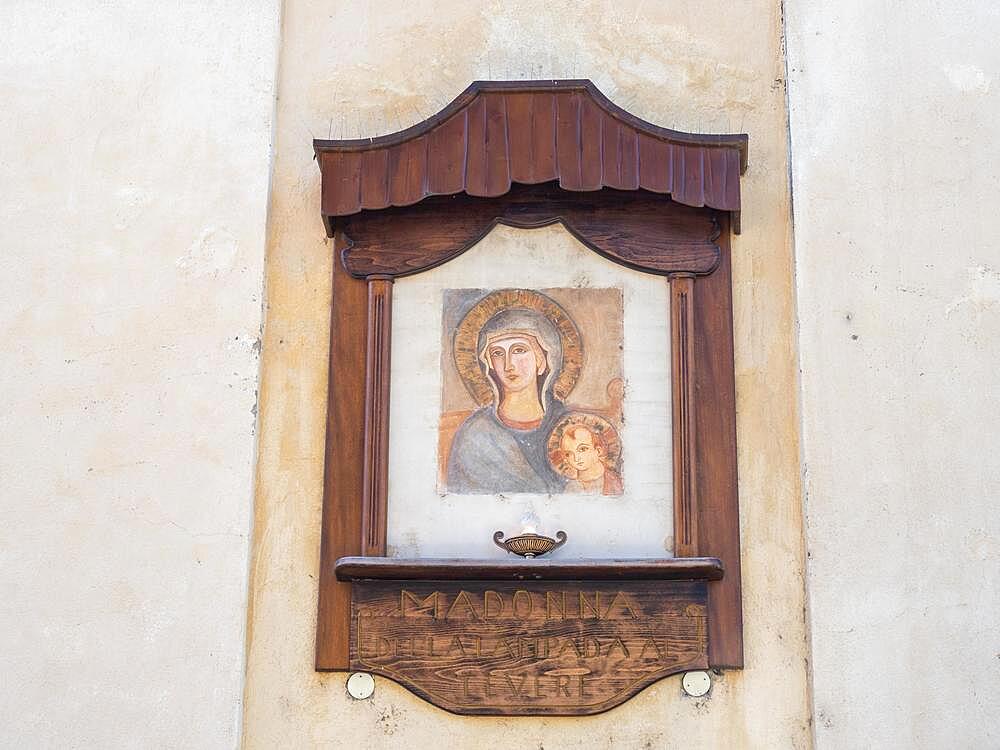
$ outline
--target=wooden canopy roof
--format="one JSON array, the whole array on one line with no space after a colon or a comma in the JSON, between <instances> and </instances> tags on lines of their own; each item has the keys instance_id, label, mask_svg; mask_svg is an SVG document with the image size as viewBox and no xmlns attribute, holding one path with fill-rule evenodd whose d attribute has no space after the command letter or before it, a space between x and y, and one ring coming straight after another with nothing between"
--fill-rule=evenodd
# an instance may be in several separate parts
<instances>
[{"instance_id":1,"label":"wooden canopy roof","mask_svg":"<svg viewBox=\"0 0 1000 750\"><path fill-rule=\"evenodd\" d=\"M677 203L732 212L736 231L739 227L740 196L739 178L747 166L747 135L693 135L656 126L634 116L609 101L589 80L475 82L438 114L401 132L370 139L313 141L322 176L322 213L329 230L332 217L417 203L428 196L464 193L482 198L506 195L512 183L533 184L557 181L560 188L571 191L636 190L668 195Z\"/></svg>"}]
</instances>

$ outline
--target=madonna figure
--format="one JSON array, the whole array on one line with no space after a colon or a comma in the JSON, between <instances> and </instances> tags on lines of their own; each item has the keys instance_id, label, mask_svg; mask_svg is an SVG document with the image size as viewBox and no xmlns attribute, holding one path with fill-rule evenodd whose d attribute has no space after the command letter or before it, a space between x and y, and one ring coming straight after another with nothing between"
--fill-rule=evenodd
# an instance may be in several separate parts
<instances>
[{"instance_id":1,"label":"madonna figure","mask_svg":"<svg viewBox=\"0 0 1000 750\"><path fill-rule=\"evenodd\" d=\"M456 364L474 395L478 392L491 399L465 419L455 435L447 463L446 484L448 492L467 494L524 493L561 493L568 480L549 463L547 443L553 427L567 411L562 400L579 370L580 343L577 329L559 305L540 293L523 290L504 290L491 294L468 313L456 333ZM491 313L475 336L475 364L478 372L472 372L471 329L487 314ZM568 343L576 364L566 373L564 338ZM505 300L525 306L501 306Z\"/></svg>"}]
</instances>

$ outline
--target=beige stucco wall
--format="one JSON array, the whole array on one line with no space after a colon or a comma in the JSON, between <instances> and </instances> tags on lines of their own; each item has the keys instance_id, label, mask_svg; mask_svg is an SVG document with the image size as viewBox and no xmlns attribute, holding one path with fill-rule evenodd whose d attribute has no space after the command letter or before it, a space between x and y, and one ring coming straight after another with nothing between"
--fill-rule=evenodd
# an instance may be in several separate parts
<instances>
[{"instance_id":1,"label":"beige stucco wall","mask_svg":"<svg viewBox=\"0 0 1000 750\"><path fill-rule=\"evenodd\" d=\"M1000 110L1000 12L992 2L886 4L785 0L796 242L790 236L780 2L351 2L287 1L281 30L278 2L102 3L0 3L0 187L0 329L4 334L0 428L0 745L7 747L236 747L242 722L246 747L670 747L831 748L990 747L997 744L1000 527L994 498L1000 477L995 362L1000 361L1000 256L993 227ZM675 676L604 716L582 719L464 719L445 714L381 678L370 702L347 699L343 675L312 672L318 555L331 250L323 238L311 138L376 135L401 129L439 110L474 78L590 77L618 104L654 122L690 131L750 133L751 166L743 181L745 233L733 242L747 670L722 674L708 700L683 698ZM808 597L804 596L801 500L807 509ZM258 351L263 302L267 307L261 380ZM277 92L277 154L270 151Z\"/></svg>"},{"instance_id":2,"label":"beige stucco wall","mask_svg":"<svg viewBox=\"0 0 1000 750\"><path fill-rule=\"evenodd\" d=\"M146 3L0 3L0 330L3 334L0 382L0 744L4 748L234 748L239 741L259 334L278 22L278 2Z\"/></svg>"},{"instance_id":3,"label":"beige stucco wall","mask_svg":"<svg viewBox=\"0 0 1000 750\"><path fill-rule=\"evenodd\" d=\"M1000 105L1000 10L995 2L898 4L788 0L788 43L803 420L816 739L818 748L1000 747L1000 585L1000 514L997 509L1000 455L996 448L1000 411L997 366L1000 361L1000 245L996 238Z\"/></svg>"},{"instance_id":4,"label":"beige stucco wall","mask_svg":"<svg viewBox=\"0 0 1000 750\"><path fill-rule=\"evenodd\" d=\"M780 6L779 2L716 3L564 2L418 2L396 5L291 0L285 3L274 172L267 260L267 310L263 352L244 743L250 748L340 746L373 748L424 747L807 747L810 743L806 664L792 279ZM744 181L744 234L734 241L734 268L746 651L747 669L718 677L710 699L683 698L678 676L658 683L624 706L600 716L582 719L505 719L461 718L446 714L381 678L371 701L355 702L346 695L344 674L318 674L312 671L319 539L331 257L319 217L319 175L311 152L311 138L370 136L395 131L435 113L475 78L590 77L618 104L651 121L684 130L750 133L751 164Z\"/></svg>"}]
</instances>

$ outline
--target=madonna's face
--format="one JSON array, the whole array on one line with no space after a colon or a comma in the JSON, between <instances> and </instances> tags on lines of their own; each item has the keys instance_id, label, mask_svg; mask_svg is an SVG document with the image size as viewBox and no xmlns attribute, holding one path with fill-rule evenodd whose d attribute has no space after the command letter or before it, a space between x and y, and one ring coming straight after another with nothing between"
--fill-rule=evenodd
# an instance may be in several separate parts
<instances>
[{"instance_id":1,"label":"madonna's face","mask_svg":"<svg viewBox=\"0 0 1000 750\"><path fill-rule=\"evenodd\" d=\"M485 353L491 371L496 374L497 380L505 393L514 392L536 387L538 376L544 373L546 365L535 343L525 336L513 336L497 339L489 344Z\"/></svg>"}]
</instances>

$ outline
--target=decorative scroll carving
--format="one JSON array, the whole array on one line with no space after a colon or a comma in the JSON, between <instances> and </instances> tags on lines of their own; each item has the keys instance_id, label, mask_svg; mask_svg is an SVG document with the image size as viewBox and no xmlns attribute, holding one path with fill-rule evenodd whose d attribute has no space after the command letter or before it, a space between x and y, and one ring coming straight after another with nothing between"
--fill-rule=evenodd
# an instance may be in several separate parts
<instances>
[{"instance_id":1,"label":"decorative scroll carving","mask_svg":"<svg viewBox=\"0 0 1000 750\"><path fill-rule=\"evenodd\" d=\"M497 222L520 227L536 227L561 221L584 244L610 259L630 267L656 274L681 273L700 275L711 273L719 260L719 228L714 213L682 206L662 197L639 191L631 194L608 190L597 193L569 193L551 185L518 187L498 199L485 200L461 196L428 199L417 206L372 213L367 212L337 220L351 243L342 256L346 268L357 278L380 274L396 277L417 273L435 267L457 256L481 239Z\"/></svg>"}]
</instances>

